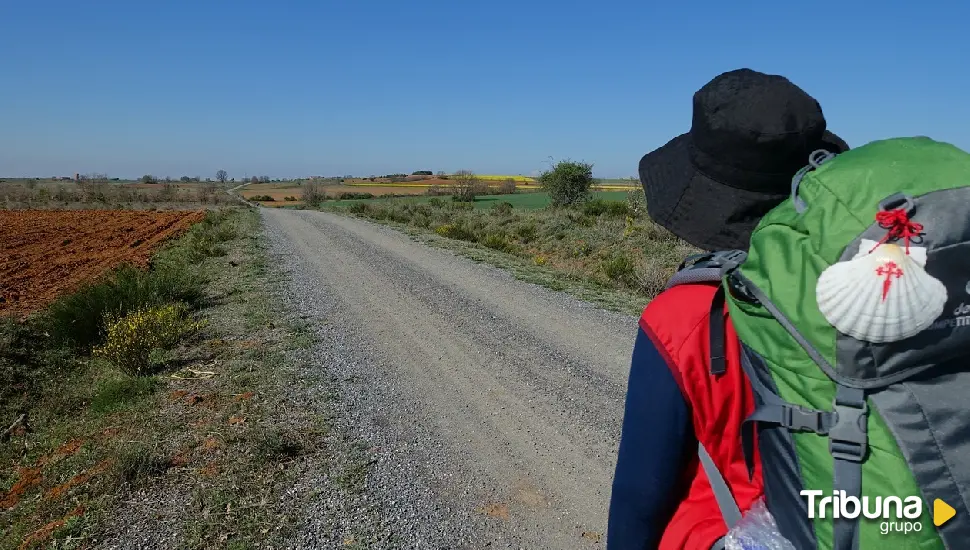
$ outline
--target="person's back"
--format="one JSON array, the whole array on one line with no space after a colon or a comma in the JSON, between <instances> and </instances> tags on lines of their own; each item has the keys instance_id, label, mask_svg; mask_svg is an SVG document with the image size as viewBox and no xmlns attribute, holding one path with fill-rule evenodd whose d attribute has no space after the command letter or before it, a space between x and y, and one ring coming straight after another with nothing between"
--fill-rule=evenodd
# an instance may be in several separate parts
<instances>
[{"instance_id":1,"label":"person's back","mask_svg":"<svg viewBox=\"0 0 970 550\"><path fill-rule=\"evenodd\" d=\"M644 310L633 354L622 434L611 501L607 542L610 548L709 549L727 533L723 510L725 495L736 505L738 514L748 510L763 493L758 459L752 476L747 469L740 442L742 421L755 409L752 393L740 364L739 349L717 282L692 283L688 277L653 300ZM789 197L791 178L816 148L839 152L849 149L843 141L826 130L825 120L816 101L782 77L743 70L722 74L695 94L692 132L678 137L640 160L640 174L650 217L696 247L708 250L746 248L749 235L764 214Z\"/></svg>"}]
</instances>

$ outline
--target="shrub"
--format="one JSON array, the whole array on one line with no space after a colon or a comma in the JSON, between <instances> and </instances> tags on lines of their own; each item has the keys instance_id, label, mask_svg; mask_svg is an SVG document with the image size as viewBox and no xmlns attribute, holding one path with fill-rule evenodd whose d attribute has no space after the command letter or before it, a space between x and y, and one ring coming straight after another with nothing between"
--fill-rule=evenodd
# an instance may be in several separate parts
<instances>
[{"instance_id":1,"label":"shrub","mask_svg":"<svg viewBox=\"0 0 970 550\"><path fill-rule=\"evenodd\" d=\"M630 212L628 204L625 202L597 199L584 202L582 206L582 211L585 215L592 216L598 216L605 215L609 217L616 217L616 218L628 216Z\"/></svg>"},{"instance_id":2,"label":"shrub","mask_svg":"<svg viewBox=\"0 0 970 550\"><path fill-rule=\"evenodd\" d=\"M307 205L313 207L317 206L325 200L326 200L326 195L321 184L318 182L310 180L301 183L303 201Z\"/></svg>"},{"instance_id":3,"label":"shrub","mask_svg":"<svg viewBox=\"0 0 970 550\"><path fill-rule=\"evenodd\" d=\"M519 226L516 230L516 234L522 242L527 243L533 241L538 235L538 227L532 222Z\"/></svg>"},{"instance_id":4,"label":"shrub","mask_svg":"<svg viewBox=\"0 0 970 550\"><path fill-rule=\"evenodd\" d=\"M592 168L591 164L575 162L566 160L558 163L550 170L543 172L538 179L544 190L548 192L552 200L552 205L557 207L573 204L585 200L589 195L589 189L593 183Z\"/></svg>"},{"instance_id":5,"label":"shrub","mask_svg":"<svg viewBox=\"0 0 970 550\"><path fill-rule=\"evenodd\" d=\"M360 202L356 202L358 203L353 203L348 207L348 211L352 213L357 214L365 215L371 213L371 208L368 203Z\"/></svg>"},{"instance_id":6,"label":"shrub","mask_svg":"<svg viewBox=\"0 0 970 550\"><path fill-rule=\"evenodd\" d=\"M475 176L472 172L463 170L458 172L454 177L451 187L453 201L458 202L473 202L477 196L487 192L487 184Z\"/></svg>"},{"instance_id":7,"label":"shrub","mask_svg":"<svg viewBox=\"0 0 970 550\"><path fill-rule=\"evenodd\" d=\"M203 281L193 271L174 263L165 263L147 272L128 265L122 266L99 282L91 284L74 293L60 298L48 308L45 319L50 334L56 341L86 351L100 341L104 331L103 322L107 314L120 315L149 306L172 302L200 303L203 296Z\"/></svg>"},{"instance_id":8,"label":"shrub","mask_svg":"<svg viewBox=\"0 0 970 550\"><path fill-rule=\"evenodd\" d=\"M513 252L515 248L514 244L511 243L506 235L501 233L493 233L485 236L482 242L483 245L489 248L503 252Z\"/></svg>"},{"instance_id":9,"label":"shrub","mask_svg":"<svg viewBox=\"0 0 970 550\"><path fill-rule=\"evenodd\" d=\"M474 242L478 241L475 234L467 228L460 224L445 224L435 228L436 233L441 236L453 239Z\"/></svg>"},{"instance_id":10,"label":"shrub","mask_svg":"<svg viewBox=\"0 0 970 550\"><path fill-rule=\"evenodd\" d=\"M258 202L272 202L276 200L271 196L267 195L254 195L250 200Z\"/></svg>"},{"instance_id":11,"label":"shrub","mask_svg":"<svg viewBox=\"0 0 970 550\"><path fill-rule=\"evenodd\" d=\"M517 186L515 180L509 178L500 183L499 190L501 194L512 194L516 192Z\"/></svg>"},{"instance_id":12,"label":"shrub","mask_svg":"<svg viewBox=\"0 0 970 550\"><path fill-rule=\"evenodd\" d=\"M645 196L643 187L627 192L627 204L630 215L636 217L640 217L647 214Z\"/></svg>"},{"instance_id":13,"label":"shrub","mask_svg":"<svg viewBox=\"0 0 970 550\"><path fill-rule=\"evenodd\" d=\"M292 202L293 201L297 201L298 199L296 197L292 196L288 196L284 198L284 201Z\"/></svg>"},{"instance_id":14,"label":"shrub","mask_svg":"<svg viewBox=\"0 0 970 550\"><path fill-rule=\"evenodd\" d=\"M615 254L610 258L602 261L602 268L605 275L613 281L632 287L636 285L636 270L635 263L625 254L621 252Z\"/></svg>"},{"instance_id":15,"label":"shrub","mask_svg":"<svg viewBox=\"0 0 970 550\"><path fill-rule=\"evenodd\" d=\"M374 195L371 193L347 192L343 192L338 195L338 199L341 200L369 199L373 199Z\"/></svg>"},{"instance_id":16,"label":"shrub","mask_svg":"<svg viewBox=\"0 0 970 550\"><path fill-rule=\"evenodd\" d=\"M505 201L494 204L490 211L494 214L499 215L506 215L510 214L513 210L514 206L510 203Z\"/></svg>"},{"instance_id":17,"label":"shrub","mask_svg":"<svg viewBox=\"0 0 970 550\"><path fill-rule=\"evenodd\" d=\"M184 303L177 303L140 309L122 316L118 316L108 313L105 319L106 333L105 344L94 349L94 355L107 360L129 375L137 375L146 373L150 365L150 358L153 351L171 349L184 337L202 328L206 323L194 321L188 316L188 310Z\"/></svg>"},{"instance_id":18,"label":"shrub","mask_svg":"<svg viewBox=\"0 0 970 550\"><path fill-rule=\"evenodd\" d=\"M441 208L445 206L445 202L438 198L432 198L427 201L427 205L428 205L434 208Z\"/></svg>"}]
</instances>

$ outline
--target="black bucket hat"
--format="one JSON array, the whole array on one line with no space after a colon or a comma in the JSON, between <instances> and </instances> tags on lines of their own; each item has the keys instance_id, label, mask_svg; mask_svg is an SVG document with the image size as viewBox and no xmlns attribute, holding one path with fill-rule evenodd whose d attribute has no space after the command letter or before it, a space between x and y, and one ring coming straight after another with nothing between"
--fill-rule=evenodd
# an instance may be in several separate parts
<instances>
[{"instance_id":1,"label":"black bucket hat","mask_svg":"<svg viewBox=\"0 0 970 550\"><path fill-rule=\"evenodd\" d=\"M691 130L641 158L638 176L644 189L648 213L652 219L692 245L706 250L747 249L751 233L765 214L790 196L791 178L808 163L809 154L821 148L838 154L850 149L843 140L826 129L826 121L818 102L786 78L746 69L740 69L719 75L694 94Z\"/></svg>"}]
</instances>

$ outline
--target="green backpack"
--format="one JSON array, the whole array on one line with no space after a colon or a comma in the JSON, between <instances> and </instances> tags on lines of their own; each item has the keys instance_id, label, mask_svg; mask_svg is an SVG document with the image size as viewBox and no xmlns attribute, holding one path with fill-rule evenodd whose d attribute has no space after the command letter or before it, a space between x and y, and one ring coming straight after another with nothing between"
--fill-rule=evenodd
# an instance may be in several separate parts
<instances>
[{"instance_id":1,"label":"green backpack","mask_svg":"<svg viewBox=\"0 0 970 550\"><path fill-rule=\"evenodd\" d=\"M745 423L742 442L750 473L754 446L759 449L767 504L782 534L798 549L954 549L970 547L970 256L970 153L926 138L900 138L875 142L838 155L817 150L793 180L792 197L766 215L752 235L749 251L702 255L677 275L681 282L698 281L713 273L722 283L716 301L727 300L730 320L742 344L742 362L755 396L756 410ZM738 511L723 480L708 461L703 461L729 526L737 523ZM723 356L723 338L711 326L712 357ZM833 507L833 492L843 492Z\"/></svg>"}]
</instances>

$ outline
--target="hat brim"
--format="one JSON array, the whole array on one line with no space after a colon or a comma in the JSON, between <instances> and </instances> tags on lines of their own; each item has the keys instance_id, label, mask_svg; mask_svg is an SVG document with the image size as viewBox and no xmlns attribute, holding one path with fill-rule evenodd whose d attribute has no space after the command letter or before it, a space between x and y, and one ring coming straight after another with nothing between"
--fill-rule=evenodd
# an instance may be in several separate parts
<instances>
[{"instance_id":1,"label":"hat brim","mask_svg":"<svg viewBox=\"0 0 970 550\"><path fill-rule=\"evenodd\" d=\"M765 214L790 196L789 192L770 194L739 189L716 181L697 170L690 161L690 134L682 134L655 151L644 155L639 164L639 177L644 190L648 214L652 219L692 245L705 250L736 249L747 249L751 233ZM847 151L849 146L836 135L827 131L823 139L822 147L836 153Z\"/></svg>"}]
</instances>

